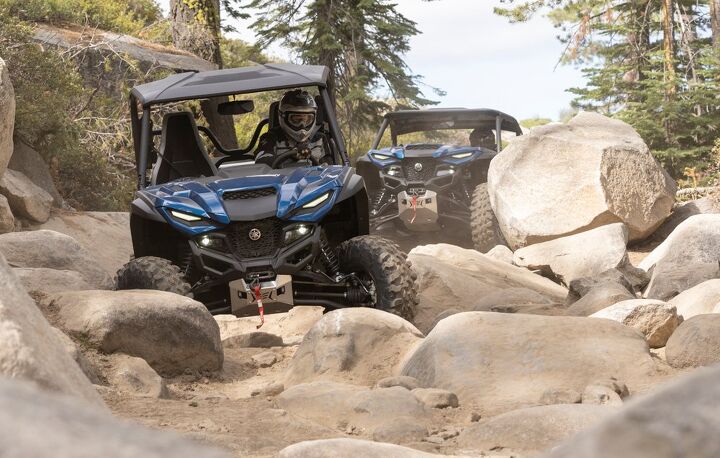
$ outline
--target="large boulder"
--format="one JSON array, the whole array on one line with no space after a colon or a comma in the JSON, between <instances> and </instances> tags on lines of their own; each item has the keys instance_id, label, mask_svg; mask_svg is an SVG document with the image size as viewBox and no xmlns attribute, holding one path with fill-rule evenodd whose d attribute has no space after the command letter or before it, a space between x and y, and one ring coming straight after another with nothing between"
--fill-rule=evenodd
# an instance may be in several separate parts
<instances>
[{"instance_id":1,"label":"large boulder","mask_svg":"<svg viewBox=\"0 0 720 458\"><path fill-rule=\"evenodd\" d=\"M600 423L578 434L548 454L547 458L607 458L624 457L643 458L676 457L710 458L720 456L720 416L716 414L720 409L720 366L700 371L672 382L665 387L655 391L651 395L636 399Z\"/></svg>"},{"instance_id":2,"label":"large boulder","mask_svg":"<svg viewBox=\"0 0 720 458\"><path fill-rule=\"evenodd\" d=\"M665 349L667 362L673 367L681 368L707 366L720 362L720 314L705 314L695 316L683 322L673 334L668 341Z\"/></svg>"},{"instance_id":3,"label":"large boulder","mask_svg":"<svg viewBox=\"0 0 720 458\"><path fill-rule=\"evenodd\" d=\"M654 348L664 347L667 341L680 323L675 307L663 301L643 299L635 299L617 303L591 315L592 318L601 318L613 320L634 328L641 332L646 337L649 347Z\"/></svg>"},{"instance_id":4,"label":"large boulder","mask_svg":"<svg viewBox=\"0 0 720 458\"><path fill-rule=\"evenodd\" d=\"M160 458L164 457L183 458L199 457L210 458L231 457L229 453L197 443L174 433L152 430L115 417L103 409L81 403L74 399L40 391L31 385L15 381L1 380L0 385L0 427L0 449L5 457L47 457L62 458L91 457L126 458L131 457Z\"/></svg>"},{"instance_id":5,"label":"large boulder","mask_svg":"<svg viewBox=\"0 0 720 458\"><path fill-rule=\"evenodd\" d=\"M15 219L11 209L8 201L6 197L0 194L0 234L14 231L15 227Z\"/></svg>"},{"instance_id":6,"label":"large boulder","mask_svg":"<svg viewBox=\"0 0 720 458\"><path fill-rule=\"evenodd\" d=\"M43 301L43 305L58 327L72 335L82 336L87 345L106 353L120 352L145 359L155 370L164 375L175 375L190 371L216 371L222 368L223 352L218 325L203 304L189 298L166 292L147 290L127 290L123 291L84 291L60 293L46 297Z\"/></svg>"},{"instance_id":7,"label":"large boulder","mask_svg":"<svg viewBox=\"0 0 720 458\"><path fill-rule=\"evenodd\" d=\"M567 294L566 289L550 280L529 271L486 256L476 251L445 244L418 246L409 253L409 258L418 276L417 282L419 302L418 308L414 322L422 332L428 332L436 322L439 315L449 310L456 312L472 311L478 308L485 310L501 310L506 306L512 306L513 311L524 313L556 314L561 312L563 303ZM508 290L513 290L513 299L508 296ZM529 301L531 295L537 296L536 300ZM505 297L510 303L505 303Z\"/></svg>"},{"instance_id":8,"label":"large boulder","mask_svg":"<svg viewBox=\"0 0 720 458\"><path fill-rule=\"evenodd\" d=\"M686 320L700 314L716 313L720 313L720 279L712 279L699 284L681 293L668 302L676 308L677 314Z\"/></svg>"},{"instance_id":9,"label":"large boulder","mask_svg":"<svg viewBox=\"0 0 720 458\"><path fill-rule=\"evenodd\" d=\"M690 217L678 226L666 240L656 248L639 264L639 268L652 273L651 280L644 294L648 298L667 300L682 292L707 280L720 277L720 269L717 264L720 257L720 214L703 214Z\"/></svg>"},{"instance_id":10,"label":"large boulder","mask_svg":"<svg viewBox=\"0 0 720 458\"><path fill-rule=\"evenodd\" d=\"M658 228L645 243L660 243L666 239L682 222L691 217L698 214L715 214L720 213L720 202L718 202L716 197L704 197L699 199L677 204L673 209L672 215Z\"/></svg>"},{"instance_id":11,"label":"large boulder","mask_svg":"<svg viewBox=\"0 0 720 458\"><path fill-rule=\"evenodd\" d=\"M75 239L60 233L48 230L41 230L37 231L17 232L0 235L0 254L3 254L11 266L22 268L42 268L75 271L80 273L88 284L97 289L111 289L113 285L112 278L96 261L98 251L92 252L85 249Z\"/></svg>"},{"instance_id":12,"label":"large boulder","mask_svg":"<svg viewBox=\"0 0 720 458\"><path fill-rule=\"evenodd\" d=\"M135 396L153 398L167 398L169 394L164 380L150 367L146 361L140 358L119 354L112 357L111 362L111 368L109 372L106 376L111 386L116 390Z\"/></svg>"},{"instance_id":13,"label":"large boulder","mask_svg":"<svg viewBox=\"0 0 720 458\"><path fill-rule=\"evenodd\" d=\"M35 382L42 388L75 396L91 403L102 405L102 400L78 365L66 350L65 343L44 317L33 301L26 293L20 282L1 255L0 257L0 376L25 379ZM4 402L2 412L13 412Z\"/></svg>"},{"instance_id":14,"label":"large boulder","mask_svg":"<svg viewBox=\"0 0 720 458\"><path fill-rule=\"evenodd\" d=\"M350 438L337 438L335 439L327 439L307 441L294 444L285 448L279 452L278 458L325 458L348 457L377 458L439 458L447 456L433 454L397 445Z\"/></svg>"},{"instance_id":15,"label":"large boulder","mask_svg":"<svg viewBox=\"0 0 720 458\"><path fill-rule=\"evenodd\" d=\"M363 308L350 308L331 311L315 324L306 335L295 354L286 372L284 385L289 386L319 380L347 381L355 384L372 386L379 380L394 374L401 359L408 349L421 340L423 336L413 325L398 316L375 309Z\"/></svg>"},{"instance_id":16,"label":"large boulder","mask_svg":"<svg viewBox=\"0 0 720 458\"><path fill-rule=\"evenodd\" d=\"M73 238L87 251L93 254L94 261L112 276L125 264L129 261L133 252L128 212L55 212L47 222L32 229L40 229L49 230L61 233Z\"/></svg>"},{"instance_id":17,"label":"large boulder","mask_svg":"<svg viewBox=\"0 0 720 458\"><path fill-rule=\"evenodd\" d=\"M570 316L589 316L614 304L625 301L635 299L635 295L630 293L623 285L613 282L609 282L604 284L600 284L591 288L587 293L567 308L566 314Z\"/></svg>"},{"instance_id":18,"label":"large boulder","mask_svg":"<svg viewBox=\"0 0 720 458\"><path fill-rule=\"evenodd\" d=\"M576 404L561 404L525 408L509 412L477 422L464 429L458 438L458 444L463 450L492 451L508 455L512 454L533 455L548 450L567 439L577 432L585 429L606 418L617 410L604 406Z\"/></svg>"},{"instance_id":19,"label":"large boulder","mask_svg":"<svg viewBox=\"0 0 720 458\"><path fill-rule=\"evenodd\" d=\"M34 222L43 223L49 219L53 201L52 196L36 185L26 176L22 173L8 168L0 179L0 194L4 195L7 199L9 204L15 215L22 217Z\"/></svg>"},{"instance_id":20,"label":"large boulder","mask_svg":"<svg viewBox=\"0 0 720 458\"><path fill-rule=\"evenodd\" d=\"M13 86L11 82L7 66L3 59L0 57L0 177L2 177L13 153L13 137L15 117L15 98Z\"/></svg>"},{"instance_id":21,"label":"large boulder","mask_svg":"<svg viewBox=\"0 0 720 458\"><path fill-rule=\"evenodd\" d=\"M490 199L502 231L511 247L516 248L570 235L615 222L624 222L628 228L630 241L646 238L669 216L675 200L676 184L653 157L638 133L626 123L593 113L580 113L567 124L557 124L540 127L518 138L491 162L488 177Z\"/></svg>"},{"instance_id":22,"label":"large boulder","mask_svg":"<svg viewBox=\"0 0 720 458\"><path fill-rule=\"evenodd\" d=\"M49 294L67 291L72 291L89 290L94 289L79 272L68 270L61 270L42 268L15 268L14 272L20 280L26 291L34 295L38 293L45 294Z\"/></svg>"},{"instance_id":23,"label":"large boulder","mask_svg":"<svg viewBox=\"0 0 720 458\"><path fill-rule=\"evenodd\" d=\"M621 270L627 266L629 262L626 247L628 240L628 232L626 227L622 222L599 227L585 232L540 243L519 249L514 254L513 261L515 265L533 270L541 270L545 275L555 277L567 286L574 280L586 277L593 277L610 269L617 269Z\"/></svg>"},{"instance_id":24,"label":"large boulder","mask_svg":"<svg viewBox=\"0 0 720 458\"><path fill-rule=\"evenodd\" d=\"M324 308L317 306L298 306L285 313L277 313L266 315L262 331L282 338L284 345L297 345L301 343L304 337L310 330L324 315ZM236 317L232 315L215 315L214 317L220 328L221 337L224 342L237 336L250 334L257 331L258 316L242 317Z\"/></svg>"},{"instance_id":25,"label":"large boulder","mask_svg":"<svg viewBox=\"0 0 720 458\"><path fill-rule=\"evenodd\" d=\"M62 206L63 201L61 196L56 188L51 174L49 168L40 154L22 141L16 141L14 151L7 168L20 172L29 178L34 184L42 189L52 196L54 205L58 207Z\"/></svg>"},{"instance_id":26,"label":"large boulder","mask_svg":"<svg viewBox=\"0 0 720 458\"><path fill-rule=\"evenodd\" d=\"M581 393L586 386L596 380L614 377L631 385L638 383L655 369L646 341L636 330L612 321L577 317L522 315L482 312L469 312L454 315L441 321L406 359L400 374L415 377L422 386L446 389L457 394L461 405L473 403L488 413L496 413L533 405L550 389L574 390Z\"/></svg>"}]
</instances>

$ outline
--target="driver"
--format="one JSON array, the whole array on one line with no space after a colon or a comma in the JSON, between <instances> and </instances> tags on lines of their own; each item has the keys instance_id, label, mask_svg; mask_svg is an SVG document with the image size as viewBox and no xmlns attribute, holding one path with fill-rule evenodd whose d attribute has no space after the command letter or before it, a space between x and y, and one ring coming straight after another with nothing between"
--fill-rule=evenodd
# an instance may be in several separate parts
<instances>
[{"instance_id":1,"label":"driver","mask_svg":"<svg viewBox=\"0 0 720 458\"><path fill-rule=\"evenodd\" d=\"M288 159L282 159L280 163L276 163L275 167L279 168L290 165L303 165L322 164L326 154L322 137L318 132L321 126L316 124L317 112L317 105L313 97L306 91L298 89L286 92L279 103L279 126L269 130L260 140L256 162L265 163L271 165L280 157L286 155Z\"/></svg>"},{"instance_id":2,"label":"driver","mask_svg":"<svg viewBox=\"0 0 720 458\"><path fill-rule=\"evenodd\" d=\"M494 131L490 129L476 128L470 134L469 138L470 146L475 147L480 147L492 150L496 150L496 140L495 136Z\"/></svg>"}]
</instances>

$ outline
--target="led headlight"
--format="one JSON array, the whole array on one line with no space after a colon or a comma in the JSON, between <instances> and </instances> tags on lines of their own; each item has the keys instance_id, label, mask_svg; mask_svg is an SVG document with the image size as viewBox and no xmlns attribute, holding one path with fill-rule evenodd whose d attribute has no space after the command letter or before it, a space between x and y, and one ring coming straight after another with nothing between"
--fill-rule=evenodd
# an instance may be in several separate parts
<instances>
[{"instance_id":1,"label":"led headlight","mask_svg":"<svg viewBox=\"0 0 720 458\"><path fill-rule=\"evenodd\" d=\"M170 212L171 216L177 219L188 222L195 222L202 221L202 218L191 214L174 210L170 210Z\"/></svg>"},{"instance_id":2,"label":"led headlight","mask_svg":"<svg viewBox=\"0 0 720 458\"><path fill-rule=\"evenodd\" d=\"M283 240L285 245L289 245L310 235L313 231L313 226L308 224L295 224L285 229Z\"/></svg>"},{"instance_id":3,"label":"led headlight","mask_svg":"<svg viewBox=\"0 0 720 458\"><path fill-rule=\"evenodd\" d=\"M475 153L471 152L467 152L463 153L460 153L451 155L452 158L457 159L464 159L469 157L473 155Z\"/></svg>"},{"instance_id":4,"label":"led headlight","mask_svg":"<svg viewBox=\"0 0 720 458\"><path fill-rule=\"evenodd\" d=\"M373 153L372 156L376 159L382 161L393 159L393 156L377 153Z\"/></svg>"},{"instance_id":5,"label":"led headlight","mask_svg":"<svg viewBox=\"0 0 720 458\"><path fill-rule=\"evenodd\" d=\"M215 236L211 234L207 234L200 237L196 238L196 243L202 248L204 248L221 251L224 250L225 246L223 238Z\"/></svg>"},{"instance_id":6,"label":"led headlight","mask_svg":"<svg viewBox=\"0 0 720 458\"><path fill-rule=\"evenodd\" d=\"M310 209L318 207L320 205L326 201L330 198L331 192L328 192L302 206L303 209Z\"/></svg>"}]
</instances>

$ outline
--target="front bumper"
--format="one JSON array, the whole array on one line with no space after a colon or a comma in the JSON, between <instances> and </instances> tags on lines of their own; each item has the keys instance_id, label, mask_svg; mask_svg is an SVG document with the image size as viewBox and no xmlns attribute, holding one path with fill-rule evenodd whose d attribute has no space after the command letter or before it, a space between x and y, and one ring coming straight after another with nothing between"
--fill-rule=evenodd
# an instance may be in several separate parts
<instances>
[{"instance_id":1,"label":"front bumper","mask_svg":"<svg viewBox=\"0 0 720 458\"><path fill-rule=\"evenodd\" d=\"M257 283L260 293L260 298L264 305L271 304L282 304L291 308L294 304L292 281L292 277L288 275L278 275L275 279ZM252 312L258 305L258 299L255 294L254 287L243 279L230 281L229 285L231 304L231 313L237 316L245 315Z\"/></svg>"}]
</instances>

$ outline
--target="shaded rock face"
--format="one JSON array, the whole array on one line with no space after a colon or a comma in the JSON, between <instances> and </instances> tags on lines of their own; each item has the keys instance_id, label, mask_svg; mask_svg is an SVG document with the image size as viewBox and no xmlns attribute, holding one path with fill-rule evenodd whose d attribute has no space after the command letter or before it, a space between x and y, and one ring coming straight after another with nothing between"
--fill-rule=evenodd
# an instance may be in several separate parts
<instances>
[{"instance_id":1,"label":"shaded rock face","mask_svg":"<svg viewBox=\"0 0 720 458\"><path fill-rule=\"evenodd\" d=\"M670 301L670 304L676 307L678 315L682 317L686 320L700 314L716 313L720 313L720 279L714 279L703 282L696 286L681 293Z\"/></svg>"},{"instance_id":2,"label":"shaded rock face","mask_svg":"<svg viewBox=\"0 0 720 458\"><path fill-rule=\"evenodd\" d=\"M285 386L320 380L348 381L356 384L372 386L378 381L393 374L401 359L408 349L422 339L422 334L410 323L395 315L374 309L362 308L351 308L332 311L315 324L306 335L290 363L285 376Z\"/></svg>"},{"instance_id":3,"label":"shaded rock face","mask_svg":"<svg viewBox=\"0 0 720 458\"><path fill-rule=\"evenodd\" d=\"M651 348L659 348L665 346L668 339L678 326L680 322L675 307L662 301L642 299L635 299L621 302L610 306L591 315L592 318L601 318L613 320L634 328L641 332L646 338Z\"/></svg>"},{"instance_id":4,"label":"shaded rock face","mask_svg":"<svg viewBox=\"0 0 720 458\"><path fill-rule=\"evenodd\" d=\"M458 443L463 449L486 450L509 453L535 454L549 450L574 434L595 424L614 413L615 409L603 406L571 404L532 407L516 410L497 416L482 420L466 428L458 438Z\"/></svg>"},{"instance_id":5,"label":"shaded rock face","mask_svg":"<svg viewBox=\"0 0 720 458\"><path fill-rule=\"evenodd\" d=\"M104 410L79 402L75 399L51 394L41 391L29 384L16 381L0 380L0 433L3 455L11 457L50 457L65 458L98 456L113 458L140 456L148 458L158 458L171 456L177 458L203 457L212 458L230 457L226 452L196 443L177 434L152 430L114 417Z\"/></svg>"},{"instance_id":6,"label":"shaded rock face","mask_svg":"<svg viewBox=\"0 0 720 458\"><path fill-rule=\"evenodd\" d=\"M167 398L169 394L164 380L150 367L146 361L140 358L123 355L117 355L112 358L112 368L110 373L108 379L112 387L120 391L136 396L154 398Z\"/></svg>"},{"instance_id":7,"label":"shaded rock face","mask_svg":"<svg viewBox=\"0 0 720 458\"><path fill-rule=\"evenodd\" d=\"M43 268L59 270L67 270L79 272L88 284L97 289L112 289L113 281L106 271L95 261L95 255L85 249L74 239L58 232L46 230L19 232L0 235L0 253L4 255L10 265L14 267L27 268Z\"/></svg>"},{"instance_id":8,"label":"shaded rock face","mask_svg":"<svg viewBox=\"0 0 720 458\"><path fill-rule=\"evenodd\" d=\"M154 369L164 375L175 375L190 371L216 371L223 367L223 350L218 326L204 305L189 298L166 292L146 290L128 290L124 291L86 291L58 293L44 298L44 305L59 327L68 333L83 336L87 344L105 353L119 352L142 358Z\"/></svg>"},{"instance_id":9,"label":"shaded rock face","mask_svg":"<svg viewBox=\"0 0 720 458\"><path fill-rule=\"evenodd\" d=\"M678 226L666 240L656 248L640 263L639 267L651 273L651 280L643 296L648 298L664 300L668 300L680 293L707 280L720 277L720 267L718 263L720 256L720 214L704 214L690 217Z\"/></svg>"},{"instance_id":10,"label":"shaded rock face","mask_svg":"<svg viewBox=\"0 0 720 458\"><path fill-rule=\"evenodd\" d=\"M683 322L668 340L666 347L666 359L671 366L678 368L708 366L720 362L720 314L706 314L695 316Z\"/></svg>"},{"instance_id":11,"label":"shaded rock face","mask_svg":"<svg viewBox=\"0 0 720 458\"><path fill-rule=\"evenodd\" d=\"M593 113L580 113L568 123L540 127L518 138L491 162L488 177L488 186L491 202L502 231L511 247L517 248L589 230L609 223L622 222L628 227L630 240L639 240L649 236L670 214L675 200L676 184L653 157L639 135L628 124Z\"/></svg>"},{"instance_id":12,"label":"shaded rock face","mask_svg":"<svg viewBox=\"0 0 720 458\"><path fill-rule=\"evenodd\" d=\"M663 241L683 222L694 215L701 214L715 214L720 213L720 204L715 199L708 197L677 204L674 208L671 216L654 232L647 242L651 242L659 243Z\"/></svg>"},{"instance_id":13,"label":"shaded rock face","mask_svg":"<svg viewBox=\"0 0 720 458\"><path fill-rule=\"evenodd\" d=\"M102 400L78 365L66 350L65 343L43 316L33 301L28 295L2 256L0 255L0 331L0 376L31 380L44 389L79 397L87 402L103 405ZM7 409L7 405L3 403L3 412Z\"/></svg>"},{"instance_id":14,"label":"shaded rock face","mask_svg":"<svg viewBox=\"0 0 720 458\"><path fill-rule=\"evenodd\" d=\"M581 298L568 307L566 314L570 316L589 316L619 302L636 299L635 295L631 294L624 286L616 283L607 283L598 285L593 287Z\"/></svg>"},{"instance_id":15,"label":"shaded rock face","mask_svg":"<svg viewBox=\"0 0 720 458\"><path fill-rule=\"evenodd\" d=\"M628 237L628 231L623 223L615 223L570 236L560 238L522 248L515 252L513 260L515 265L541 271L547 276L556 278L566 285L577 279L596 276L610 269L617 268L622 269L629 264L626 248Z\"/></svg>"},{"instance_id":16,"label":"shaded rock face","mask_svg":"<svg viewBox=\"0 0 720 458\"><path fill-rule=\"evenodd\" d=\"M556 314L560 312L568 290L548 279L521 268L485 256L476 251L464 249L450 245L439 244L416 247L408 255L418 276L417 282L419 303L414 322L422 332L428 332L434 325L438 316L450 310L454 313L469 311L479 308L486 310L511 306L511 311L519 313L533 313Z\"/></svg>"},{"instance_id":17,"label":"shaded rock face","mask_svg":"<svg viewBox=\"0 0 720 458\"><path fill-rule=\"evenodd\" d=\"M12 156L14 147L13 138L15 115L15 99L14 90L6 64L2 58L0 58L0 177L2 177Z\"/></svg>"},{"instance_id":18,"label":"shaded rock face","mask_svg":"<svg viewBox=\"0 0 720 458\"><path fill-rule=\"evenodd\" d=\"M7 199L9 204L15 215L22 217L34 222L43 223L49 219L53 201L52 196L36 185L26 176L22 173L8 168L0 179L0 193L4 195Z\"/></svg>"},{"instance_id":19,"label":"shaded rock face","mask_svg":"<svg viewBox=\"0 0 720 458\"><path fill-rule=\"evenodd\" d=\"M50 170L40 154L29 146L20 141L16 141L14 151L7 168L15 171L20 172L32 181L32 183L39 187L52 196L54 206L61 207L63 203L62 197L55 186Z\"/></svg>"},{"instance_id":20,"label":"shaded rock face","mask_svg":"<svg viewBox=\"0 0 720 458\"><path fill-rule=\"evenodd\" d=\"M278 458L326 458L349 457L378 458L439 458L444 456L424 452L398 445L346 438L338 438L301 442L290 446L280 451Z\"/></svg>"},{"instance_id":21,"label":"shaded rock face","mask_svg":"<svg viewBox=\"0 0 720 458\"><path fill-rule=\"evenodd\" d=\"M6 197L0 194L0 234L11 232L15 229L15 219L11 209L8 201Z\"/></svg>"},{"instance_id":22,"label":"shaded rock face","mask_svg":"<svg viewBox=\"0 0 720 458\"><path fill-rule=\"evenodd\" d=\"M716 383L720 376L720 367L699 371L675 381L649 395L632 401L614 414L593 427L579 433L547 455L551 458L609 458L622 457L645 458L668 457L720 457L720 443L717 439L720 429L720 416L716 415L720 407L720 384Z\"/></svg>"},{"instance_id":23,"label":"shaded rock face","mask_svg":"<svg viewBox=\"0 0 720 458\"><path fill-rule=\"evenodd\" d=\"M461 405L473 402L487 413L496 413L536 404L548 389L573 390L579 392L595 380L615 377L633 384L655 370L647 344L640 333L631 328L609 320L595 320L573 317L557 317L479 312L469 312L454 315L440 322L416 349L407 358L401 370L402 375L414 376L422 386L446 389L457 394Z\"/></svg>"}]
</instances>

